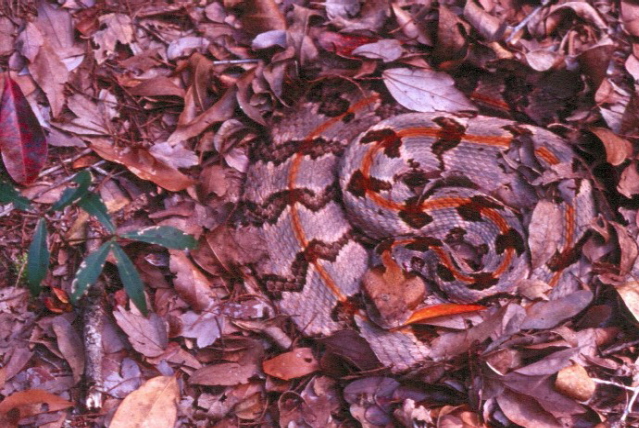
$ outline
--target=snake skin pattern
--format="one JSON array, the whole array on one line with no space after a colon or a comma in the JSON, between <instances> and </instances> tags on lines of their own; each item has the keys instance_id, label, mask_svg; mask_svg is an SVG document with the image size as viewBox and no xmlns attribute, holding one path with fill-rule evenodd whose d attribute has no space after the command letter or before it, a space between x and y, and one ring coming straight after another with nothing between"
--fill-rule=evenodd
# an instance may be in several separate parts
<instances>
[{"instance_id":1,"label":"snake skin pattern","mask_svg":"<svg viewBox=\"0 0 639 428\"><path fill-rule=\"evenodd\" d=\"M538 127L497 118L436 113L402 113L376 92L323 84L313 87L301 102L271 120L270 140L256 143L247 177L241 213L265 241L270 258L256 267L256 276L280 307L307 335L327 335L345 328L356 328L369 344L381 362L396 371L405 370L428 358L429 347L402 322L411 316L385 324L363 310L362 278L387 255L404 271L424 279L431 291L456 303L475 303L492 296L514 294L522 280L541 280L552 286L551 298L576 290L585 275L579 252L595 213L592 186L584 167L567 143L555 134ZM557 249L545 257L531 256L528 241L530 225L542 205L557 214L558 224L550 225Z\"/></svg>"}]
</instances>

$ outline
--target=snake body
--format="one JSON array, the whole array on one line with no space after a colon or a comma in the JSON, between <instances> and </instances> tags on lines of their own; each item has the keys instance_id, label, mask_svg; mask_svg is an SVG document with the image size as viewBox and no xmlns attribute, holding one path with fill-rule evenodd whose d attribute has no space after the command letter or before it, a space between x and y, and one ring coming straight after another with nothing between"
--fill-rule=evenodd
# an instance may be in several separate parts
<instances>
[{"instance_id":1,"label":"snake body","mask_svg":"<svg viewBox=\"0 0 639 428\"><path fill-rule=\"evenodd\" d=\"M254 148L243 195L243 213L267 245L269 258L256 267L256 276L276 300L280 310L291 317L307 335L327 335L353 325L344 319L351 317L382 363L401 371L428 357L429 347L407 328L384 329L362 310L361 279L380 261L381 247L403 271L421 277L435 293L441 293L451 302L474 303L492 296L515 293L523 280L540 280L552 286L551 297L575 291L584 275L578 251L596 214L591 183L581 161L563 139L542 128L503 119L442 113L401 113L376 92L354 89L346 90L328 84L315 86L302 101L271 121L268 141L259 142ZM553 237L552 250L542 254L530 254L529 239L531 223L536 224L549 212L557 223L547 227Z\"/></svg>"}]
</instances>

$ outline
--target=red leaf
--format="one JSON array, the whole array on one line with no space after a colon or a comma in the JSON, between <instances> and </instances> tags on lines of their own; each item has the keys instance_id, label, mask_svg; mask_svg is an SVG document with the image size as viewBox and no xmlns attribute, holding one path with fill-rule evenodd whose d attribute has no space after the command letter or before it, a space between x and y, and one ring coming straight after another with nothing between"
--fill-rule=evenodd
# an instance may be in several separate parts
<instances>
[{"instance_id":1,"label":"red leaf","mask_svg":"<svg viewBox=\"0 0 639 428\"><path fill-rule=\"evenodd\" d=\"M35 180L46 159L47 153L47 145L44 133L34 113L31 109L26 98L15 81L5 75L2 79L2 91L0 101L0 149L5 168L13 180L20 184L27 184Z\"/></svg>"},{"instance_id":2,"label":"red leaf","mask_svg":"<svg viewBox=\"0 0 639 428\"><path fill-rule=\"evenodd\" d=\"M411 316L405 323L407 325L443 316L448 316L472 312L486 309L485 306L473 304L456 304L440 304L426 307L414 312Z\"/></svg>"}]
</instances>

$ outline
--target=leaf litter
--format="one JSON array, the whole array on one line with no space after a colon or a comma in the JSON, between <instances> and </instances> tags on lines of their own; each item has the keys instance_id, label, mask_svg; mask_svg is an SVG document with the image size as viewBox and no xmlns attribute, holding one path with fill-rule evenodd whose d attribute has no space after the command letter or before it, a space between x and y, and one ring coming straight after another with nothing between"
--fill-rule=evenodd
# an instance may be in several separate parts
<instances>
[{"instance_id":1,"label":"leaf litter","mask_svg":"<svg viewBox=\"0 0 639 428\"><path fill-rule=\"evenodd\" d=\"M4 286L0 291L0 348L2 352L0 418L3 426L62 426L67 421L98 426L219 426L452 426L631 426L637 423L639 286L638 236L637 101L635 84L639 61L636 45L638 5L623 0L620 4L564 1L544 7L493 2L344 2L206 1L193 5L165 2L100 2L95 5L39 0L32 9L13 1L0 12L0 43L6 82L16 82L35 116L18 120L36 121L57 144L51 144L46 175L33 176L41 168L25 161L31 150L23 141L2 150L4 166L27 196L51 188L85 164L101 179L101 194L122 231L172 224L200 239L198 250L159 252L150 244L125 246L148 288L145 297L153 312L148 318L135 311L107 268L111 291L102 328L106 398L100 415L83 414L79 399L83 390L79 316L64 303L64 295L82 258L70 236L82 236L84 221L72 208L61 213L50 230L52 272L44 281L49 294L29 302L12 263L30 242L20 230L32 230L36 221L3 210L3 235L0 240ZM545 284L522 284L527 294L479 313L444 316L421 328L420 335L431 344L434 360L398 377L381 366L360 336L351 330L316 340L309 339L275 311L270 298L251 277L247 267L267 253L255 236L229 228L248 161L248 144L264 135L267 118L295 101L310 82L328 76L381 82L398 104L415 111L476 112L533 123L560 133L583 152L602 191L602 214L582 250L596 268L597 277L580 292L545 302ZM543 220L558 214L541 206L530 233L536 259L550 258L560 237ZM33 160L45 163L41 151Z\"/></svg>"}]
</instances>

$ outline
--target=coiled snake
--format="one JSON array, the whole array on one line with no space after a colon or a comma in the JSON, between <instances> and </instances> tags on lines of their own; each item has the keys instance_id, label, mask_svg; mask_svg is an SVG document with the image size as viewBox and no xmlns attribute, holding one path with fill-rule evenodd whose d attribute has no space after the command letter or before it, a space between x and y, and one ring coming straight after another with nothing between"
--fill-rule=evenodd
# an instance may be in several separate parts
<instances>
[{"instance_id":1,"label":"coiled snake","mask_svg":"<svg viewBox=\"0 0 639 428\"><path fill-rule=\"evenodd\" d=\"M584 276L578 251L595 214L592 185L582 163L563 139L539 127L497 118L436 113L398 113L397 108L373 91L318 84L296 106L271 120L270 141L260 141L254 148L243 195L243 214L265 242L270 256L256 267L256 276L276 300L279 307L308 335L327 335L350 326L343 315L353 316L360 334L367 340L382 363L401 371L428 357L429 349L404 324L424 298L424 291L417 292L420 301L403 314L362 311L362 279L371 272L388 270L390 265L399 266L405 278L418 277L426 286L426 294L442 293L452 302L473 303L499 294L512 294L529 279L540 280L552 286L551 298L575 290ZM531 254L528 242L531 224L542 223L550 210L558 223L544 226L553 232L554 248L541 255ZM385 301L383 292L372 300ZM371 241L379 243L373 251Z\"/></svg>"}]
</instances>

